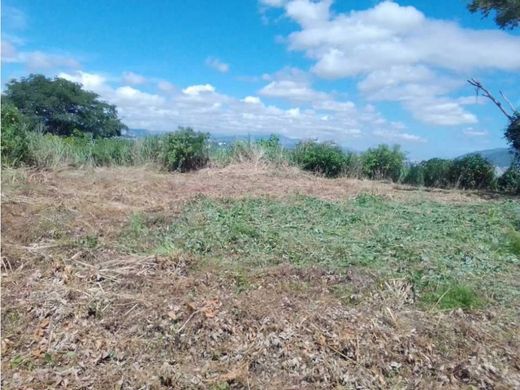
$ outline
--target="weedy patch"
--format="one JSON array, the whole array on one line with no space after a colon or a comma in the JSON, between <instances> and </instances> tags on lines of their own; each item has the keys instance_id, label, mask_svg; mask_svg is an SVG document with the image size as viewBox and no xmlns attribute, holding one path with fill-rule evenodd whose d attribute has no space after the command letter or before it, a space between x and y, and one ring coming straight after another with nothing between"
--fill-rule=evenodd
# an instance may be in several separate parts
<instances>
[{"instance_id":1,"label":"weedy patch","mask_svg":"<svg viewBox=\"0 0 520 390\"><path fill-rule=\"evenodd\" d=\"M363 194L351 201L333 202L307 197L296 197L285 201L262 198L235 200L217 200L202 198L189 203L181 216L166 230L162 231L163 239L174 246L201 256L256 267L288 263L298 266L319 265L341 273L353 266L365 267L383 277L406 277L413 281L420 299L435 303L438 290L444 295L438 305L442 308L476 308L486 300L471 298L469 290L464 287L444 288L453 279L463 284L481 286L482 293L505 302L516 294L510 276L518 274L518 258L513 245L508 245L506 232L510 227L518 210L518 204L511 202L481 205L455 205L427 202L407 203L385 200L378 196Z\"/></svg>"}]
</instances>

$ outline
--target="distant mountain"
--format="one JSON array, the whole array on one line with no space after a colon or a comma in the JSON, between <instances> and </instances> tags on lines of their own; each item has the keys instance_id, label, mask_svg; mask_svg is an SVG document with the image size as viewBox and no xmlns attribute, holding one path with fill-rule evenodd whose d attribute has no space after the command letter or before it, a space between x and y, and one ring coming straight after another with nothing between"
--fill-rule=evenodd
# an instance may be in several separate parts
<instances>
[{"instance_id":1,"label":"distant mountain","mask_svg":"<svg viewBox=\"0 0 520 390\"><path fill-rule=\"evenodd\" d=\"M464 157L470 155L474 155L479 154L501 170L507 169L511 165L514 156L510 148L497 148L495 149L491 149L478 151L466 154L459 157Z\"/></svg>"},{"instance_id":2,"label":"distant mountain","mask_svg":"<svg viewBox=\"0 0 520 390\"><path fill-rule=\"evenodd\" d=\"M149 130L145 129L128 129L123 132L122 136L129 138L143 138L148 136L155 135L159 134L159 132L153 132Z\"/></svg>"},{"instance_id":3,"label":"distant mountain","mask_svg":"<svg viewBox=\"0 0 520 390\"><path fill-rule=\"evenodd\" d=\"M261 134L239 135L229 135L211 134L211 140L216 143L220 145L229 145L237 141L249 141L254 142L263 139L269 138L269 135ZM280 144L285 148L293 148L301 140L282 136L284 135L278 135L280 140Z\"/></svg>"}]
</instances>

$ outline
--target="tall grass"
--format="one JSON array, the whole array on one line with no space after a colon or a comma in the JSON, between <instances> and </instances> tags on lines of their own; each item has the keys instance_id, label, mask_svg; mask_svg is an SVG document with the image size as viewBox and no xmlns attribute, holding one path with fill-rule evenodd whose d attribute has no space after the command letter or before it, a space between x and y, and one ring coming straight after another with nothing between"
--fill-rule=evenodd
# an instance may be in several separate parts
<instances>
[{"instance_id":1,"label":"tall grass","mask_svg":"<svg viewBox=\"0 0 520 390\"><path fill-rule=\"evenodd\" d=\"M126 166L150 164L156 163L161 141L153 137L143 140L131 140L119 138L102 138L62 137L50 134L44 134L36 132L28 132L29 150L31 164L39 168L54 168L66 165L81 167L92 166Z\"/></svg>"}]
</instances>

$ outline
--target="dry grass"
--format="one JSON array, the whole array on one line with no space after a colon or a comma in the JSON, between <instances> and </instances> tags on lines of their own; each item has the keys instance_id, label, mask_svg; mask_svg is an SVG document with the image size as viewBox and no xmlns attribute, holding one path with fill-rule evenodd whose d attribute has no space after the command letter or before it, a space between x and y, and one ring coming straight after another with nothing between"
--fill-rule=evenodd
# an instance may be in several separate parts
<instances>
[{"instance_id":1,"label":"dry grass","mask_svg":"<svg viewBox=\"0 0 520 390\"><path fill-rule=\"evenodd\" d=\"M165 256L132 254L120 247L118 239L134 212L170 217L180 212L185 202L198 195L233 198L265 195L280 198L299 193L335 201L367 192L402 201L436 200L440 202L488 202L476 193L452 191L419 191L391 184L345 179L327 180L289 169L278 170L242 165L187 174L162 174L142 168L118 168L89 170L33 171L5 171L3 177L2 210L2 387L7 389L30 388L175 388L251 389L352 388L459 388L467 386L502 389L520 388L520 342L518 334L518 314L495 308L476 312L419 310L414 303L414 291L405 280L389 280L383 283L367 271L354 268L342 276L316 268L298 269L287 265L241 270L220 263L206 262L175 249Z\"/></svg>"}]
</instances>

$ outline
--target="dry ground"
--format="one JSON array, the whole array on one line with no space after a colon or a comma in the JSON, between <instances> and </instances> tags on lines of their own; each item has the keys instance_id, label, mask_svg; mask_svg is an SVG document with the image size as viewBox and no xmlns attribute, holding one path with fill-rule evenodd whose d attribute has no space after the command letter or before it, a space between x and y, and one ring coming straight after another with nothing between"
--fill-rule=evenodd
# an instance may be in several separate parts
<instances>
[{"instance_id":1,"label":"dry ground","mask_svg":"<svg viewBox=\"0 0 520 390\"><path fill-rule=\"evenodd\" d=\"M347 179L328 180L289 169L274 170L242 165L221 169L213 168L189 174L163 174L143 168L102 168L93 170L29 171L3 171L2 208L2 389L84 388L174 388L247 389L358 388L464 388L507 389L520 388L520 345L517 313L494 308L470 312L423 310L414 305L413 290L404 280L379 281L369 272L354 268L340 275L317 268L296 268L285 264L251 270L246 276L215 262L201 262L189 254L176 251L163 255L133 255L120 246L120 237L133 213L140 212L172 219L189 199L201 194L211 197L237 198L263 195L281 198L297 193L333 200L343 199L367 192L402 201L426 199L452 203L493 202L475 193L452 191L422 191L385 183ZM347 298L336 291L349 291Z\"/></svg>"}]
</instances>

